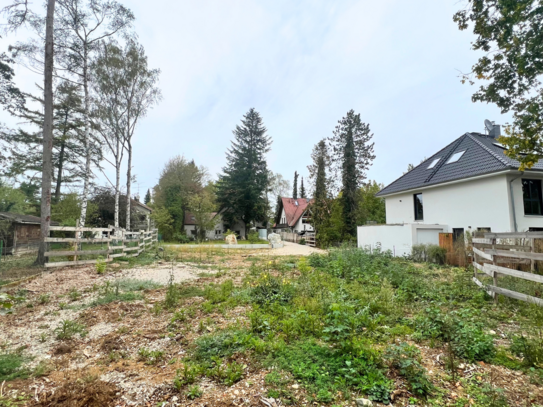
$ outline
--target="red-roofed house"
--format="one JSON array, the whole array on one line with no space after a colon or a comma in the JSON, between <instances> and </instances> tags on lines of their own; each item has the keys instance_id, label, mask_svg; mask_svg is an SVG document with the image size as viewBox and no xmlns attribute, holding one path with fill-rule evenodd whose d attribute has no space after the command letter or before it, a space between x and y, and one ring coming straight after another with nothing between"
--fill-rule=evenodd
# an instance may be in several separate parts
<instances>
[{"instance_id":1,"label":"red-roofed house","mask_svg":"<svg viewBox=\"0 0 543 407\"><path fill-rule=\"evenodd\" d=\"M287 198L283 197L279 202L279 207L277 211L278 214L275 220L274 230L279 232L284 231L291 231L297 233L305 231L314 231L313 227L311 224L311 218L308 207L313 200L302 198Z\"/></svg>"}]
</instances>

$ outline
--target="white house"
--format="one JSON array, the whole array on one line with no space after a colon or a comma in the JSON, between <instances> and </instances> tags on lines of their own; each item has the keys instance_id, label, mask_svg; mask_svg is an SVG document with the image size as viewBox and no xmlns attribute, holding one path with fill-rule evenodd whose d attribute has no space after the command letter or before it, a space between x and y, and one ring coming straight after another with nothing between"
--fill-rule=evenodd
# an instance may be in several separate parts
<instances>
[{"instance_id":1,"label":"white house","mask_svg":"<svg viewBox=\"0 0 543 407\"><path fill-rule=\"evenodd\" d=\"M504 155L505 148L495 140L499 134L499 125L488 135L477 133L466 133L422 163L383 189L376 195L384 198L386 202L386 225L371 225L358 227L358 247L375 247L379 242L384 250L391 250L397 255L411 252L411 245L419 243L438 243L439 233L444 232L452 233L455 238L466 232L486 231L501 232L543 231L543 203L542 196L543 160L538 162L531 170L519 171L519 162Z\"/></svg>"},{"instance_id":2,"label":"white house","mask_svg":"<svg viewBox=\"0 0 543 407\"><path fill-rule=\"evenodd\" d=\"M279 202L279 207L277 211L277 215L273 229L277 232L285 231L298 233L301 232L306 231L310 232L314 230L311 224L311 217L308 209L312 201L306 198L284 198L282 197Z\"/></svg>"},{"instance_id":3,"label":"white house","mask_svg":"<svg viewBox=\"0 0 543 407\"><path fill-rule=\"evenodd\" d=\"M225 224L222 217L221 212L214 212L209 215L214 219L215 222L213 230L206 231L206 238L210 240L223 240L225 237L225 232L229 229L235 233L238 237L242 236L246 237L246 227L243 221L239 221L230 225ZM196 237L197 233L197 222L195 216L189 212L185 212L184 229L187 236L192 236ZM258 222L257 227L262 229L262 223Z\"/></svg>"}]
</instances>

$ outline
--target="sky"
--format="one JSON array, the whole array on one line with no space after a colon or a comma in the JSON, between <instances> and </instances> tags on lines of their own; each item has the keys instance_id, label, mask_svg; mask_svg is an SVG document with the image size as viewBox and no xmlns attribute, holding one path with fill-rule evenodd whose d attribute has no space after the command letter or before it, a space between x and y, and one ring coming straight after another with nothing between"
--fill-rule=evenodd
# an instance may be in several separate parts
<instances>
[{"instance_id":1,"label":"sky","mask_svg":"<svg viewBox=\"0 0 543 407\"><path fill-rule=\"evenodd\" d=\"M376 158L366 177L386 185L402 175L409 163L417 164L468 131L483 132L485 118L504 125L511 118L492 105L471 102L471 96L477 87L460 83L460 73L469 71L479 55L470 48L474 37L470 31L459 31L452 18L455 12L464 6L464 0L381 0L377 2L362 0L314 1L254 0L121 0L136 14L135 30L148 55L150 67L161 69L159 84L164 98L139 124L134 137L134 170L138 180L133 189L143 195L158 182L161 169L170 158L180 154L206 167L215 179L226 162L225 154L233 137L232 131L252 106L260 113L273 141L268 158L268 167L291 181L296 170L307 180L312 148L319 140L331 136L337 122L351 109L360 114L363 122L368 123L374 136ZM34 84L42 80L22 67L16 67L16 82L24 90L35 90ZM9 36L0 40L0 52L25 34L20 32L17 36ZM14 123L4 111L0 111L0 122ZM113 175L113 168L106 168L109 175Z\"/></svg>"}]
</instances>

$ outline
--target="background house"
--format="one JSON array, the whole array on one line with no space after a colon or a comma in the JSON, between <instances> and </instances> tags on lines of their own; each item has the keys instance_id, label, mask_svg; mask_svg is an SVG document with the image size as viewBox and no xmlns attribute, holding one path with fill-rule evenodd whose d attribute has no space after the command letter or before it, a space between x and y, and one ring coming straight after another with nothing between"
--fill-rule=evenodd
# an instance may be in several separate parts
<instances>
[{"instance_id":1,"label":"background house","mask_svg":"<svg viewBox=\"0 0 543 407\"><path fill-rule=\"evenodd\" d=\"M386 202L386 226L362 226L358 228L358 247L373 246L380 242L383 249L391 250L398 255L410 253L412 244L423 243L439 244L439 232L452 233L457 240L466 233L490 231L499 232L532 231L543 230L543 205L542 196L543 162L539 162L530 170L519 172L519 162L504 155L505 148L495 140L499 135L499 125L496 130L487 135L478 133L466 133L379 192L377 196L384 197Z\"/></svg>"},{"instance_id":2,"label":"background house","mask_svg":"<svg viewBox=\"0 0 543 407\"><path fill-rule=\"evenodd\" d=\"M273 230L278 233L283 232L293 232L297 233L305 231L313 231L314 229L311 223L311 217L308 208L313 201L305 198L286 198L284 197L280 199L274 226Z\"/></svg>"},{"instance_id":3,"label":"background house","mask_svg":"<svg viewBox=\"0 0 543 407\"><path fill-rule=\"evenodd\" d=\"M131 199L131 207L133 207L133 215L134 221L131 226L132 230L136 231L141 230L150 231L154 226L150 216L153 210L148 206L136 200Z\"/></svg>"},{"instance_id":4,"label":"background house","mask_svg":"<svg viewBox=\"0 0 543 407\"><path fill-rule=\"evenodd\" d=\"M27 253L37 252L39 247L41 224L41 218L34 216L17 214L9 212L0 212L0 238L3 242L3 247L2 254L13 254L15 255ZM59 226L58 222L51 221L51 226Z\"/></svg>"}]
</instances>

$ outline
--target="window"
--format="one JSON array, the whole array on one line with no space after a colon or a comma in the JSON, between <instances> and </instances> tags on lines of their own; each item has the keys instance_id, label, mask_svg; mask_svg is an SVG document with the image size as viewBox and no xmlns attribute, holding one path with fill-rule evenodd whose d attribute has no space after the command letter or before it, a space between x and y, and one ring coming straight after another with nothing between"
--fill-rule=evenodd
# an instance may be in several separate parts
<instances>
[{"instance_id":1,"label":"window","mask_svg":"<svg viewBox=\"0 0 543 407\"><path fill-rule=\"evenodd\" d=\"M215 230L215 235L221 235L222 233L222 231L220 230Z\"/></svg>"},{"instance_id":2,"label":"window","mask_svg":"<svg viewBox=\"0 0 543 407\"><path fill-rule=\"evenodd\" d=\"M541 180L526 179L522 179L523 196L524 206L524 211L525 215L542 215L542 206L543 208L541 189Z\"/></svg>"},{"instance_id":3,"label":"window","mask_svg":"<svg viewBox=\"0 0 543 407\"><path fill-rule=\"evenodd\" d=\"M414 197L414 204L415 220L423 220L423 200L421 192L420 194L415 194Z\"/></svg>"},{"instance_id":4,"label":"window","mask_svg":"<svg viewBox=\"0 0 543 407\"><path fill-rule=\"evenodd\" d=\"M477 230L479 232L489 233L491 232L491 228L489 227L478 227Z\"/></svg>"},{"instance_id":5,"label":"window","mask_svg":"<svg viewBox=\"0 0 543 407\"><path fill-rule=\"evenodd\" d=\"M197 232L194 228L193 230L192 228L191 233L193 236L196 236Z\"/></svg>"},{"instance_id":6,"label":"window","mask_svg":"<svg viewBox=\"0 0 543 407\"><path fill-rule=\"evenodd\" d=\"M427 168L430 169L434 168L440 160L442 158L436 158L438 159L434 159L432 162Z\"/></svg>"},{"instance_id":7,"label":"window","mask_svg":"<svg viewBox=\"0 0 543 407\"><path fill-rule=\"evenodd\" d=\"M453 163L459 161L461 157L462 157L466 150L460 152L458 152L452 155L447 162L447 164Z\"/></svg>"},{"instance_id":8,"label":"window","mask_svg":"<svg viewBox=\"0 0 543 407\"><path fill-rule=\"evenodd\" d=\"M453 228L453 242L457 242L460 239L464 239L464 229L462 228Z\"/></svg>"}]
</instances>

